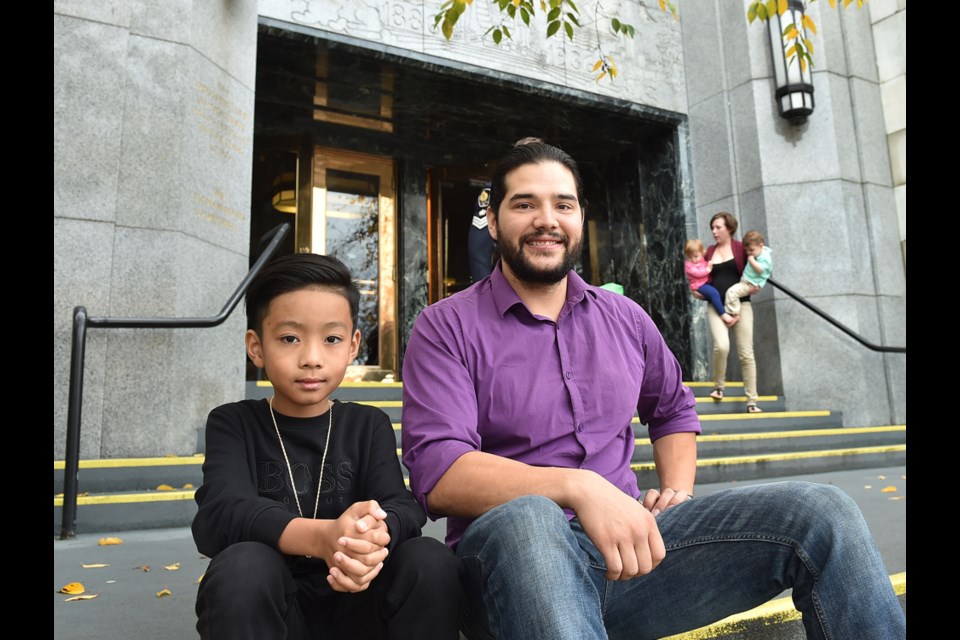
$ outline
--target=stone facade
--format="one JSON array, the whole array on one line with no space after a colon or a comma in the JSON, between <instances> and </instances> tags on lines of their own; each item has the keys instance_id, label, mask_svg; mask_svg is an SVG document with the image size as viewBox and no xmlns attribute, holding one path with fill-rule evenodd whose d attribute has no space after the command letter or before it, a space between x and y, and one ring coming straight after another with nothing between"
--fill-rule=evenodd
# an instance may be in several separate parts
<instances>
[{"instance_id":1,"label":"stone facade","mask_svg":"<svg viewBox=\"0 0 960 640\"><path fill-rule=\"evenodd\" d=\"M774 102L766 27L747 24L742 12L710 0L685 0L681 22L659 9L655 0L603 2L603 10L637 27L636 39L615 38L608 19L583 2L580 30L572 43L561 35L545 39L543 14L497 47L484 36L491 6L474 2L448 43L432 25L439 3L389 0L179 0L175 2L58 0L54 1L55 113L54 457L63 457L72 308L83 304L93 316L189 317L214 315L248 269L258 29L360 49L425 74L437 69L516 97L522 91L555 108L561 123L572 105L638 124L618 143L630 167L598 163L590 171L631 187L637 200L611 198L604 222L614 260L601 268L604 279L620 280L670 334L690 379L708 379L710 346L703 305L685 294L680 250L685 237L709 238L707 220L722 209L736 214L744 230L758 227L776 252L776 277L875 343L905 345L905 0L874 0L868 10L831 11L826 2L810 5L817 23L814 114L800 128L778 118ZM81 449L84 458L192 453L209 408L243 396L242 314L236 313L222 327L201 330L92 330L88 341ZM785 394L790 409L827 408L843 411L846 425L882 424L906 421L906 356L883 356L867 351L771 287L755 298L760 393ZM429 161L385 145L369 150L395 158L398 178L399 318L401 350L414 316L427 303L427 171ZM622 68L617 82L594 82L595 37Z\"/></svg>"}]
</instances>

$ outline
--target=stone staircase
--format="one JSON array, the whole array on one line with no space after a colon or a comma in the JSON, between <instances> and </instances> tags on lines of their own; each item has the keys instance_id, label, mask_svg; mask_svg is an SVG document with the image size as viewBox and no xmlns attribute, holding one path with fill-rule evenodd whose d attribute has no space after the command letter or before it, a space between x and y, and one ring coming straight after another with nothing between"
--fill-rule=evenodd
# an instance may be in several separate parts
<instances>
[{"instance_id":1,"label":"stone staircase","mask_svg":"<svg viewBox=\"0 0 960 640\"><path fill-rule=\"evenodd\" d=\"M786 411L783 397L760 396L761 414L747 414L741 384L728 384L727 395L720 403L708 397L711 383L688 383L695 393L704 434L698 438L697 494L711 493L741 482L759 482L782 477L832 482L842 479L849 487L864 488L862 478L886 478L878 473L906 473L906 425L843 427L841 414L827 410ZM172 528L157 533L180 531L191 523L195 511L194 492L202 480L203 452L190 456L124 459L84 460L80 463L77 533L125 532L126 537L137 534L130 530ZM755 609L706 627L665 640L751 640L804 638L802 623L787 594ZM342 385L335 398L377 406L389 415L396 433L399 456L403 384L366 382ZM651 445L644 428L635 417L636 448L632 464L642 488L657 486ZM891 521L892 532L877 531L880 548L893 544L903 559L894 570L905 567L905 536L898 532L901 525ZM59 533L62 499L63 461L54 461L54 533ZM247 398L266 398L273 392L269 383L248 383ZM906 571L890 576L904 610L906 606ZM423 534L443 539L443 522L427 523ZM191 619L192 599L188 598L184 607L184 620ZM178 546L193 550L188 535Z\"/></svg>"},{"instance_id":2,"label":"stone staircase","mask_svg":"<svg viewBox=\"0 0 960 640\"><path fill-rule=\"evenodd\" d=\"M906 464L906 425L843 427L841 414L827 410L785 411L783 397L760 396L761 414L747 414L745 397L736 395L743 387L736 382L727 386L727 396L720 403L708 397L710 383L688 383L695 393L704 433L698 439L698 488L715 483L755 480L856 469L880 468ZM194 455L147 458L84 460L80 462L77 533L188 526L196 510L193 495L202 480L203 452ZM342 401L354 401L379 407L389 415L396 432L399 455L403 384L363 382L343 385L334 396ZM635 417L637 435L633 466L642 488L657 486L652 449L644 428ZM63 461L54 461L54 532L59 532L63 479ZM268 383L248 383L247 398L267 397L273 392Z\"/></svg>"}]
</instances>

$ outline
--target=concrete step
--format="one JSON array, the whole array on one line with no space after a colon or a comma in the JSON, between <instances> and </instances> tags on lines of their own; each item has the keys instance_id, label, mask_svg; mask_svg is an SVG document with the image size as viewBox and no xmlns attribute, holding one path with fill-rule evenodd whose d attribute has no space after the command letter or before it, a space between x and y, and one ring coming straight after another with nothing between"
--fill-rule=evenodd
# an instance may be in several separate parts
<instances>
[{"instance_id":1,"label":"concrete step","mask_svg":"<svg viewBox=\"0 0 960 640\"><path fill-rule=\"evenodd\" d=\"M870 469L906 464L906 444L891 444L876 446L870 446L719 457L699 457L697 464L697 486L729 481L753 481L795 475L808 475L857 469ZM82 533L181 526L188 526L197 510L193 498L197 481L193 488L161 491L118 491L102 492L84 491L78 500L77 531ZM654 463L650 461L631 464L642 489L659 485ZM62 497L54 496L54 534L60 531Z\"/></svg>"},{"instance_id":2,"label":"concrete step","mask_svg":"<svg viewBox=\"0 0 960 640\"><path fill-rule=\"evenodd\" d=\"M758 402L764 413L747 414L741 383L729 383L726 388L727 396L720 402L707 397L713 383L687 383L695 393L703 431L698 441L698 485L728 481L737 481L904 464L906 426L842 428L842 415L827 410L785 411L783 398L763 395ZM78 531L87 532L189 525L196 510L192 492L202 483L203 454L193 456L81 461L79 476ZM402 405L402 383L361 382L342 385L336 392L337 398L379 407L391 416L399 451ZM657 486L651 446L645 426L634 418L637 447L632 464L642 487ZM56 497L63 487L63 461L54 461L54 529L59 532L61 498ZM267 383L247 383L250 397L269 397L273 388ZM162 484L171 490L157 490Z\"/></svg>"},{"instance_id":3,"label":"concrete step","mask_svg":"<svg viewBox=\"0 0 960 640\"><path fill-rule=\"evenodd\" d=\"M754 456L805 451L816 451L836 449L873 447L906 444L906 425L892 426L862 427L846 427L827 429L808 429L776 431L709 434L699 436L697 440L697 452L699 458L722 458L744 456ZM649 438L639 436L635 441L635 450L632 462L653 462L653 448Z\"/></svg>"},{"instance_id":4,"label":"concrete step","mask_svg":"<svg viewBox=\"0 0 960 640\"><path fill-rule=\"evenodd\" d=\"M174 456L151 458L126 458L91 460L81 460L79 464L78 485L81 492L99 493L129 491L135 492L152 491L163 484L178 489L198 488L202 481L203 453L192 456ZM54 461L54 493L63 492L64 461Z\"/></svg>"}]
</instances>

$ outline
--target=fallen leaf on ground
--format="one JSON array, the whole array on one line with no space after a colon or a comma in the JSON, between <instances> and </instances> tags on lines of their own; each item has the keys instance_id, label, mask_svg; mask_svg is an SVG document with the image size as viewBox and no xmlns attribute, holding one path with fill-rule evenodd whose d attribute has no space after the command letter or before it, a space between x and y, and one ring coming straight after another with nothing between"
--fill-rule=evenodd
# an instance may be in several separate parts
<instances>
[{"instance_id":1,"label":"fallen leaf on ground","mask_svg":"<svg viewBox=\"0 0 960 640\"><path fill-rule=\"evenodd\" d=\"M897 491L896 487L891 485L891 486L884 487L881 491L883 493L892 493Z\"/></svg>"},{"instance_id":2,"label":"fallen leaf on ground","mask_svg":"<svg viewBox=\"0 0 960 640\"><path fill-rule=\"evenodd\" d=\"M117 582L116 580L109 580L105 582L108 584L113 584Z\"/></svg>"},{"instance_id":3,"label":"fallen leaf on ground","mask_svg":"<svg viewBox=\"0 0 960 640\"><path fill-rule=\"evenodd\" d=\"M186 490L189 489L193 489L194 487L195 486L191 483L185 483L187 484L183 485L182 489Z\"/></svg>"},{"instance_id":4,"label":"fallen leaf on ground","mask_svg":"<svg viewBox=\"0 0 960 640\"><path fill-rule=\"evenodd\" d=\"M166 588L156 593L156 597L158 598L167 596L171 596L172 594L170 590Z\"/></svg>"},{"instance_id":5,"label":"fallen leaf on ground","mask_svg":"<svg viewBox=\"0 0 960 640\"><path fill-rule=\"evenodd\" d=\"M144 565L140 566L134 568L140 570L144 572L149 572L152 568L148 565Z\"/></svg>"},{"instance_id":6,"label":"fallen leaf on ground","mask_svg":"<svg viewBox=\"0 0 960 640\"><path fill-rule=\"evenodd\" d=\"M180 569L180 563L178 562L176 563L172 563L174 564L164 566L163 568L169 571L175 571Z\"/></svg>"},{"instance_id":7,"label":"fallen leaf on ground","mask_svg":"<svg viewBox=\"0 0 960 640\"><path fill-rule=\"evenodd\" d=\"M887 499L897 501L900 500L904 500L905 498L905 496L901 496L897 495L899 496L892 496Z\"/></svg>"},{"instance_id":8,"label":"fallen leaf on ground","mask_svg":"<svg viewBox=\"0 0 960 640\"><path fill-rule=\"evenodd\" d=\"M123 540L117 537L103 537L105 538L100 538L98 544L102 546L116 545L123 544Z\"/></svg>"},{"instance_id":9,"label":"fallen leaf on ground","mask_svg":"<svg viewBox=\"0 0 960 640\"><path fill-rule=\"evenodd\" d=\"M161 491L174 491L177 490L173 487L167 484L161 484L156 487L156 490Z\"/></svg>"},{"instance_id":10,"label":"fallen leaf on ground","mask_svg":"<svg viewBox=\"0 0 960 640\"><path fill-rule=\"evenodd\" d=\"M81 567L85 569L89 569L104 568L111 565L103 563L85 564L81 563Z\"/></svg>"},{"instance_id":11,"label":"fallen leaf on ground","mask_svg":"<svg viewBox=\"0 0 960 640\"><path fill-rule=\"evenodd\" d=\"M206 574L203 574L197 579L195 584L200 584L203 579L205 575Z\"/></svg>"},{"instance_id":12,"label":"fallen leaf on ground","mask_svg":"<svg viewBox=\"0 0 960 640\"><path fill-rule=\"evenodd\" d=\"M99 594L89 594L85 595L80 595L74 596L63 601L65 602L69 602L86 600L90 600L96 598Z\"/></svg>"},{"instance_id":13,"label":"fallen leaf on ground","mask_svg":"<svg viewBox=\"0 0 960 640\"><path fill-rule=\"evenodd\" d=\"M69 583L62 587L59 592L70 595L81 594L85 592L85 588L83 584L76 582L72 582L74 583Z\"/></svg>"},{"instance_id":14,"label":"fallen leaf on ground","mask_svg":"<svg viewBox=\"0 0 960 640\"><path fill-rule=\"evenodd\" d=\"M904 480L906 480L906 475L902 475L901 478Z\"/></svg>"},{"instance_id":15,"label":"fallen leaf on ground","mask_svg":"<svg viewBox=\"0 0 960 640\"><path fill-rule=\"evenodd\" d=\"M887 479L886 478L886 476L884 475L878 475L877 478L883 480Z\"/></svg>"},{"instance_id":16,"label":"fallen leaf on ground","mask_svg":"<svg viewBox=\"0 0 960 640\"><path fill-rule=\"evenodd\" d=\"M867 489L872 489L872 485L865 485L864 488Z\"/></svg>"}]
</instances>

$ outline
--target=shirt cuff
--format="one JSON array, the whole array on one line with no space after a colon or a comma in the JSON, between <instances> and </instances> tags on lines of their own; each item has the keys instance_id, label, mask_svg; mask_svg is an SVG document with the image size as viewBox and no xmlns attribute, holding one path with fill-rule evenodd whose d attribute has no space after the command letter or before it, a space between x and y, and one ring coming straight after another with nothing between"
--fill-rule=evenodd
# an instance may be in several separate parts
<instances>
[{"instance_id":1,"label":"shirt cuff","mask_svg":"<svg viewBox=\"0 0 960 640\"><path fill-rule=\"evenodd\" d=\"M428 508L426 495L431 492L439 480L460 456L478 449L466 442L451 440L435 443L431 446L429 452L421 455L409 465L411 488L416 499L431 520L436 520L446 514L435 514Z\"/></svg>"}]
</instances>

